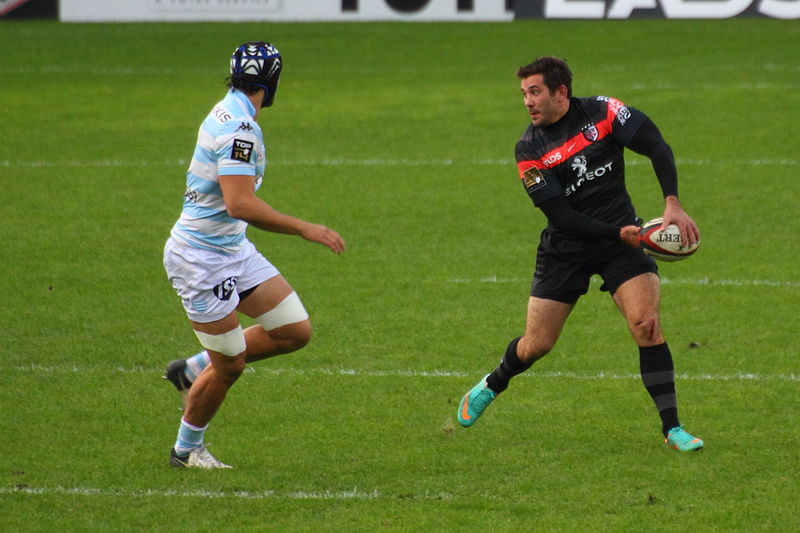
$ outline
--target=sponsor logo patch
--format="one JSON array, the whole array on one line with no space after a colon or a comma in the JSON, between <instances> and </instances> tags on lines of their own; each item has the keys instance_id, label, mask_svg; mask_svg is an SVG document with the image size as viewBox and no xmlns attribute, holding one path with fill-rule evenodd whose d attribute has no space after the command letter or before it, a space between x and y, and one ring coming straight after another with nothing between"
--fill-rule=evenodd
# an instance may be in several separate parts
<instances>
[{"instance_id":1,"label":"sponsor logo patch","mask_svg":"<svg viewBox=\"0 0 800 533\"><path fill-rule=\"evenodd\" d=\"M534 167L531 167L523 172L522 178L526 189L530 192L540 189L546 185L546 181L540 170Z\"/></svg>"},{"instance_id":2,"label":"sponsor logo patch","mask_svg":"<svg viewBox=\"0 0 800 533\"><path fill-rule=\"evenodd\" d=\"M562 155L560 151L553 153L546 158L542 160L542 163L549 168L558 162L562 160Z\"/></svg>"},{"instance_id":3,"label":"sponsor logo patch","mask_svg":"<svg viewBox=\"0 0 800 533\"><path fill-rule=\"evenodd\" d=\"M224 123L231 119L233 117L223 107L219 106L215 106L212 112L214 116L219 122Z\"/></svg>"},{"instance_id":4,"label":"sponsor logo patch","mask_svg":"<svg viewBox=\"0 0 800 533\"><path fill-rule=\"evenodd\" d=\"M608 105L608 110L614 115L618 114L619 109L625 106L625 104L615 98L603 96L598 96L595 100L606 102Z\"/></svg>"},{"instance_id":5,"label":"sponsor logo patch","mask_svg":"<svg viewBox=\"0 0 800 533\"><path fill-rule=\"evenodd\" d=\"M631 112L626 106L622 106L617 113L617 119L620 125L624 126L627 121L631 116Z\"/></svg>"},{"instance_id":6,"label":"sponsor logo patch","mask_svg":"<svg viewBox=\"0 0 800 533\"><path fill-rule=\"evenodd\" d=\"M574 158L571 165L572 170L576 172L577 177L582 177L587 171L587 160L583 155L579 155Z\"/></svg>"},{"instance_id":7,"label":"sponsor logo patch","mask_svg":"<svg viewBox=\"0 0 800 533\"><path fill-rule=\"evenodd\" d=\"M234 139L231 154L231 159L243 162L249 162L253 150L254 144L248 141L238 139Z\"/></svg>"},{"instance_id":8,"label":"sponsor logo patch","mask_svg":"<svg viewBox=\"0 0 800 533\"><path fill-rule=\"evenodd\" d=\"M576 156L572 163L572 169L578 178L576 182L565 188L565 196L569 196L577 191L582 187L592 181L603 176L611 171L613 167L613 162L609 162L588 172L587 170L588 164L584 156Z\"/></svg>"},{"instance_id":9,"label":"sponsor logo patch","mask_svg":"<svg viewBox=\"0 0 800 533\"><path fill-rule=\"evenodd\" d=\"M236 289L237 280L236 277L231 277L226 279L219 284L213 287L212 291L215 296L220 300L225 301L229 300Z\"/></svg>"}]
</instances>

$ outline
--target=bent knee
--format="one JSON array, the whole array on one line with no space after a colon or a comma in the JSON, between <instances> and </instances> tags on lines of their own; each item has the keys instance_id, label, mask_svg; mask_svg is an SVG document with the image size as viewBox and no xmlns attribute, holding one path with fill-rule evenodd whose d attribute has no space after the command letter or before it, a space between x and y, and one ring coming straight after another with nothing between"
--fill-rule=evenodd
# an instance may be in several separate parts
<instances>
[{"instance_id":1,"label":"bent knee","mask_svg":"<svg viewBox=\"0 0 800 533\"><path fill-rule=\"evenodd\" d=\"M313 332L310 320L307 319L300 322L289 324L271 331L269 333L272 338L283 345L283 347L289 351L296 351L306 346L310 341Z\"/></svg>"},{"instance_id":2,"label":"bent knee","mask_svg":"<svg viewBox=\"0 0 800 533\"><path fill-rule=\"evenodd\" d=\"M312 330L310 325L306 328L301 328L301 330L294 335L288 339L289 344L292 351L298 350L304 347L309 344L312 336Z\"/></svg>"},{"instance_id":3,"label":"bent knee","mask_svg":"<svg viewBox=\"0 0 800 533\"><path fill-rule=\"evenodd\" d=\"M631 332L637 342L642 345L664 342L663 340L660 323L658 317L654 316L648 317L641 317L630 322L629 325Z\"/></svg>"},{"instance_id":4,"label":"bent knee","mask_svg":"<svg viewBox=\"0 0 800 533\"><path fill-rule=\"evenodd\" d=\"M234 384L243 373L246 365L246 361L245 357L236 357L226 362L225 365L214 366L215 373L218 380L230 386Z\"/></svg>"}]
</instances>

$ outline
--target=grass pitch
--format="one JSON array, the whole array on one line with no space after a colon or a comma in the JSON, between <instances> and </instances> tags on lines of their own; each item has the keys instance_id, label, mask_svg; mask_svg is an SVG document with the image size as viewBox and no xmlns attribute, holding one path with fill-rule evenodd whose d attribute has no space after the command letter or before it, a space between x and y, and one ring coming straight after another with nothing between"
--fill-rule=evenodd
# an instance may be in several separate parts
<instances>
[{"instance_id":1,"label":"grass pitch","mask_svg":"<svg viewBox=\"0 0 800 533\"><path fill-rule=\"evenodd\" d=\"M796 111L800 106L796 52L800 35L795 21L742 19L725 21L522 22L510 24L285 24L63 25L46 21L0 24L3 141L0 145L4 304L0 310L0 522L6 531L236 531L775 531L796 528L798 472L796 321L798 248ZM576 95L609 94L645 111L658 124L677 156L683 205L701 226L703 245L689 261L662 265L664 326L674 354L681 419L708 444L701 454L682 455L663 448L654 407L639 381L637 352L616 309L597 284L579 304L554 352L517 380L476 426L465 431L453 421L459 397L496 364L506 344L522 330L538 234L544 222L517 181L512 148L527 122L513 69L549 52L567 58L575 73ZM316 337L304 351L252 366L237 384L206 435L213 452L236 469L216 472L173 471L166 464L180 415L178 396L160 377L166 362L198 348L160 263L163 243L180 210L185 171L200 121L222 94L228 54L242 41L262 38L276 42L287 62L275 106L261 115L270 164L260 195L276 208L338 229L350 246L341 258L300 239L250 230L250 237L295 286L312 314ZM662 200L648 161L630 154L628 184L642 218L660 216Z\"/></svg>"}]
</instances>

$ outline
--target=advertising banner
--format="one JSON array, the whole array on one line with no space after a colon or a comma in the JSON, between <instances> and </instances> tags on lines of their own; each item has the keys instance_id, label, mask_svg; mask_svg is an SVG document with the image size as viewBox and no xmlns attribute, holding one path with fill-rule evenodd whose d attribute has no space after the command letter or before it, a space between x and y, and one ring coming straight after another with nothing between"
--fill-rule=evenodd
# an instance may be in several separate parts
<instances>
[{"instance_id":1,"label":"advertising banner","mask_svg":"<svg viewBox=\"0 0 800 533\"><path fill-rule=\"evenodd\" d=\"M495 21L512 20L514 15L512 0L61 0L61 19L68 22L147 21L373 21L377 20L398 21Z\"/></svg>"},{"instance_id":2,"label":"advertising banner","mask_svg":"<svg viewBox=\"0 0 800 533\"><path fill-rule=\"evenodd\" d=\"M51 18L56 18L58 14L58 0L0 0L0 16L3 20L12 19Z\"/></svg>"},{"instance_id":3,"label":"advertising banner","mask_svg":"<svg viewBox=\"0 0 800 533\"><path fill-rule=\"evenodd\" d=\"M800 0L61 0L60 18L68 22L164 21L420 21L505 21L528 18L557 19L618 19L641 18L698 19L721 19L742 16L753 16L792 19L800 19ZM0 7L19 4L21 0L0 0Z\"/></svg>"},{"instance_id":4,"label":"advertising banner","mask_svg":"<svg viewBox=\"0 0 800 533\"><path fill-rule=\"evenodd\" d=\"M0 17L10 12L26 2L28 0L0 0Z\"/></svg>"},{"instance_id":5,"label":"advertising banner","mask_svg":"<svg viewBox=\"0 0 800 533\"><path fill-rule=\"evenodd\" d=\"M800 0L515 0L515 18L580 19L617 19L640 18L699 19L720 19L741 16L760 16L785 19L800 19Z\"/></svg>"}]
</instances>

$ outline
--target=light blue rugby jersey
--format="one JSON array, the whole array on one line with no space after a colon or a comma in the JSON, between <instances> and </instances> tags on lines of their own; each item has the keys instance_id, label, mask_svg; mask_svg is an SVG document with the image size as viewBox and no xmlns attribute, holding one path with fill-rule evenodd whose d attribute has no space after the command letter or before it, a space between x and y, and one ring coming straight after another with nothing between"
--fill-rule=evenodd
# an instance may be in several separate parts
<instances>
[{"instance_id":1,"label":"light blue rugby jersey","mask_svg":"<svg viewBox=\"0 0 800 533\"><path fill-rule=\"evenodd\" d=\"M189 245L230 255L240 250L246 241L245 234L247 222L228 216L219 183L219 175L243 175L254 176L254 187L257 191L261 184L266 164L265 149L261 128L253 118L257 111L244 93L232 88L223 100L216 104L199 128L197 144L187 174L185 198L181 215L171 231L172 238Z\"/></svg>"}]
</instances>

